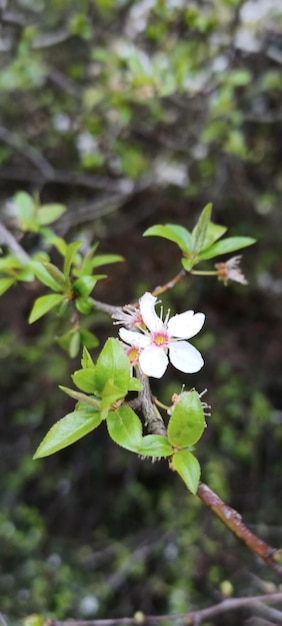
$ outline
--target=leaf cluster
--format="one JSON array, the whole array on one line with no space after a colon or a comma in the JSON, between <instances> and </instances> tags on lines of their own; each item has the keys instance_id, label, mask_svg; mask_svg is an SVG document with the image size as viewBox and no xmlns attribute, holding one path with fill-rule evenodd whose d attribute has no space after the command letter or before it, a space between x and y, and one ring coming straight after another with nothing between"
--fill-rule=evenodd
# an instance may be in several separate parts
<instances>
[{"instance_id":1,"label":"leaf cluster","mask_svg":"<svg viewBox=\"0 0 282 626\"><path fill-rule=\"evenodd\" d=\"M212 204L210 202L203 210L192 232L181 226L173 224L159 225L152 226L145 231L144 236L159 236L174 242L177 244L183 254L181 262L184 269L189 272L196 265L202 261L209 260L220 255L227 254L251 245L255 243L255 239L248 237L227 237L220 241L218 241L227 231L226 227L213 223L211 219Z\"/></svg>"}]
</instances>

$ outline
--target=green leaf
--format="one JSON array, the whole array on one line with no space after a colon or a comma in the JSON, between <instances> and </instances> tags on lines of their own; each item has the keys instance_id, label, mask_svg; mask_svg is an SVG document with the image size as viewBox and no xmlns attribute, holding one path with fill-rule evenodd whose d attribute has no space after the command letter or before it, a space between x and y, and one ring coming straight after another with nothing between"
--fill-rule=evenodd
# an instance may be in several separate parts
<instances>
[{"instance_id":1,"label":"green leaf","mask_svg":"<svg viewBox=\"0 0 282 626\"><path fill-rule=\"evenodd\" d=\"M59 388L65 393L69 396L81 403L90 406L95 409L100 409L101 403L99 399L91 396L85 395L84 393L78 392L69 388L59 385Z\"/></svg>"},{"instance_id":2,"label":"green leaf","mask_svg":"<svg viewBox=\"0 0 282 626\"><path fill-rule=\"evenodd\" d=\"M102 255L97 255L91 262L92 269L96 268L103 265L121 262L124 261L124 257L114 254L106 254Z\"/></svg>"},{"instance_id":3,"label":"green leaf","mask_svg":"<svg viewBox=\"0 0 282 626\"><path fill-rule=\"evenodd\" d=\"M67 288L65 287L69 284L64 275L55 265L46 261L42 261L42 264L46 270L60 288L61 290Z\"/></svg>"},{"instance_id":4,"label":"green leaf","mask_svg":"<svg viewBox=\"0 0 282 626\"><path fill-rule=\"evenodd\" d=\"M257 241L255 239L248 237L230 237L232 238L227 238L221 241L216 243L209 248L203 251L199 256L199 260L205 260L216 257L216 256L229 253L251 245Z\"/></svg>"},{"instance_id":5,"label":"green leaf","mask_svg":"<svg viewBox=\"0 0 282 626\"><path fill-rule=\"evenodd\" d=\"M83 349L82 359L81 362L82 368L91 368L95 369L95 365L91 356L89 352L85 346Z\"/></svg>"},{"instance_id":6,"label":"green leaf","mask_svg":"<svg viewBox=\"0 0 282 626\"><path fill-rule=\"evenodd\" d=\"M41 226L50 224L54 222L60 218L66 211L66 207L61 204L49 204L43 205L37 209L36 216L37 221Z\"/></svg>"},{"instance_id":7,"label":"green leaf","mask_svg":"<svg viewBox=\"0 0 282 626\"><path fill-rule=\"evenodd\" d=\"M216 241L221 237L224 235L227 230L227 228L223 226L215 224L211 222L209 222L207 230L205 240L204 239L203 249L205 249L209 247Z\"/></svg>"},{"instance_id":8,"label":"green leaf","mask_svg":"<svg viewBox=\"0 0 282 626\"><path fill-rule=\"evenodd\" d=\"M110 337L105 344L104 347L99 356L96 365L96 388L99 393L102 394L105 387L109 380L114 385L121 390L121 395L125 395L127 392L129 387L130 371L130 365L128 357L126 355L124 350L118 340Z\"/></svg>"},{"instance_id":9,"label":"green leaf","mask_svg":"<svg viewBox=\"0 0 282 626\"><path fill-rule=\"evenodd\" d=\"M80 347L80 335L79 330L75 330L72 334L69 345L69 354L71 358L75 358L78 354Z\"/></svg>"},{"instance_id":10,"label":"green leaf","mask_svg":"<svg viewBox=\"0 0 282 626\"><path fill-rule=\"evenodd\" d=\"M98 427L101 422L101 417L99 412L94 412L79 410L67 415L56 423L54 425L49 431L39 446L32 458L36 459L48 456L70 445L83 437Z\"/></svg>"},{"instance_id":11,"label":"green leaf","mask_svg":"<svg viewBox=\"0 0 282 626\"><path fill-rule=\"evenodd\" d=\"M78 297L75 301L75 305L78 311L83 315L88 315L92 310L94 306L94 305L91 299L89 298L82 297Z\"/></svg>"},{"instance_id":12,"label":"green leaf","mask_svg":"<svg viewBox=\"0 0 282 626\"><path fill-rule=\"evenodd\" d=\"M169 443L179 448L184 448L192 445L198 441L202 435L205 427L205 420L201 401L198 393L194 390L189 392L184 392L174 407L169 422L167 431Z\"/></svg>"},{"instance_id":13,"label":"green leaf","mask_svg":"<svg viewBox=\"0 0 282 626\"><path fill-rule=\"evenodd\" d=\"M2 278L4 279L0 279L0 295L4 294L15 282L15 279L11 278Z\"/></svg>"},{"instance_id":14,"label":"green leaf","mask_svg":"<svg viewBox=\"0 0 282 626\"><path fill-rule=\"evenodd\" d=\"M168 440L165 436L157 435L149 434L151 435L144 436L138 450L139 455L158 457L165 457L169 456L173 454L173 449Z\"/></svg>"},{"instance_id":15,"label":"green leaf","mask_svg":"<svg viewBox=\"0 0 282 626\"><path fill-rule=\"evenodd\" d=\"M72 375L72 379L75 385L81 390L86 393L90 393L91 394L95 393L95 368L91 367L92 368L86 368L78 370Z\"/></svg>"},{"instance_id":16,"label":"green leaf","mask_svg":"<svg viewBox=\"0 0 282 626\"><path fill-rule=\"evenodd\" d=\"M43 284L47 286L54 291L62 291L61 285L53 278L44 266L43 262L38 259L33 259L30 264L30 268L31 268L35 275Z\"/></svg>"},{"instance_id":17,"label":"green leaf","mask_svg":"<svg viewBox=\"0 0 282 626\"><path fill-rule=\"evenodd\" d=\"M173 456L171 462L171 466L180 476L190 491L195 495L197 492L200 476L200 472L201 472L199 463L195 456L191 452L184 450L185 451L176 452Z\"/></svg>"},{"instance_id":18,"label":"green leaf","mask_svg":"<svg viewBox=\"0 0 282 626\"><path fill-rule=\"evenodd\" d=\"M120 405L124 399L124 395L119 388L112 384L109 380L103 391L103 395L101 401L101 412L104 420L107 416L110 409L112 411L117 410Z\"/></svg>"},{"instance_id":19,"label":"green leaf","mask_svg":"<svg viewBox=\"0 0 282 626\"><path fill-rule=\"evenodd\" d=\"M197 223L192 232L192 253L197 254L203 249L207 235L210 222L212 208L212 204L210 202L202 211Z\"/></svg>"},{"instance_id":20,"label":"green leaf","mask_svg":"<svg viewBox=\"0 0 282 626\"><path fill-rule=\"evenodd\" d=\"M15 194L14 199L15 206L17 211L17 214L21 223L22 229L28 229L28 225L33 221L35 214L35 204L33 199L27 192L20 191Z\"/></svg>"},{"instance_id":21,"label":"green leaf","mask_svg":"<svg viewBox=\"0 0 282 626\"><path fill-rule=\"evenodd\" d=\"M80 338L82 346L86 346L88 348L94 348L98 346L99 345L99 341L95 334L85 329L81 329L79 330L80 336Z\"/></svg>"},{"instance_id":22,"label":"green leaf","mask_svg":"<svg viewBox=\"0 0 282 626\"><path fill-rule=\"evenodd\" d=\"M138 453L140 445L142 444L142 425L140 419L130 407L126 406L122 406L117 411L108 413L107 424L109 435L114 442L128 450Z\"/></svg>"},{"instance_id":23,"label":"green leaf","mask_svg":"<svg viewBox=\"0 0 282 626\"><path fill-rule=\"evenodd\" d=\"M30 324L36 321L43 316L53 308L63 301L64 297L62 295L52 294L53 295L48 295L40 297L36 300L30 313L28 321Z\"/></svg>"},{"instance_id":24,"label":"green leaf","mask_svg":"<svg viewBox=\"0 0 282 626\"><path fill-rule=\"evenodd\" d=\"M181 260L182 265L184 269L188 272L189 272L198 261L198 259L194 257L189 258L183 257Z\"/></svg>"},{"instance_id":25,"label":"green leaf","mask_svg":"<svg viewBox=\"0 0 282 626\"><path fill-rule=\"evenodd\" d=\"M129 381L128 391L134 391L138 392L143 390L143 384L141 381L134 377L131 377Z\"/></svg>"},{"instance_id":26,"label":"green leaf","mask_svg":"<svg viewBox=\"0 0 282 626\"><path fill-rule=\"evenodd\" d=\"M73 288L74 292L77 297L87 298L90 294L95 286L97 282L97 281L96 277L90 276L85 276L78 278L73 284Z\"/></svg>"},{"instance_id":27,"label":"green leaf","mask_svg":"<svg viewBox=\"0 0 282 626\"><path fill-rule=\"evenodd\" d=\"M165 225L156 225L147 229L143 234L143 236L159 236L177 243L180 249L187 254L191 252L191 247L192 243L191 239L191 235L188 230L181 226L172 224L167 224Z\"/></svg>"},{"instance_id":28,"label":"green leaf","mask_svg":"<svg viewBox=\"0 0 282 626\"><path fill-rule=\"evenodd\" d=\"M76 254L83 242L84 241L75 241L70 244L67 247L65 254L64 265L63 272L65 277L68 278L69 277L70 269Z\"/></svg>"},{"instance_id":29,"label":"green leaf","mask_svg":"<svg viewBox=\"0 0 282 626\"><path fill-rule=\"evenodd\" d=\"M73 358L77 356L80 346L80 329L71 328L68 332L61 336L56 338L56 340L61 347L65 350L69 352L70 357Z\"/></svg>"}]
</instances>

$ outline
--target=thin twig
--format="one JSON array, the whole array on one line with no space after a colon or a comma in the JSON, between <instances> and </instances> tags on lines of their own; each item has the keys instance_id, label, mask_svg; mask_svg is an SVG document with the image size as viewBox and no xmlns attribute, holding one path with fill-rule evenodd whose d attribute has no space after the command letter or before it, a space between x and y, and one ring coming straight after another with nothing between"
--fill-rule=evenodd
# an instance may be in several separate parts
<instances>
[{"instance_id":1,"label":"thin twig","mask_svg":"<svg viewBox=\"0 0 282 626\"><path fill-rule=\"evenodd\" d=\"M30 258L26 251L22 248L13 235L8 231L4 225L0 221L0 242L8 247L13 254L19 259L25 263L30 263Z\"/></svg>"},{"instance_id":2,"label":"thin twig","mask_svg":"<svg viewBox=\"0 0 282 626\"><path fill-rule=\"evenodd\" d=\"M182 269L175 277L163 285L157 287L153 290L152 295L157 296L171 289L186 276L186 270Z\"/></svg>"},{"instance_id":3,"label":"thin twig","mask_svg":"<svg viewBox=\"0 0 282 626\"><path fill-rule=\"evenodd\" d=\"M228 612L251 607L263 602L273 602L282 603L282 593L274 593L265 595L240 598L229 598L224 600L220 603L204 609L187 613L147 616L139 612L133 617L116 618L106 619L82 620L48 621L48 626L116 626L122 624L132 626L139 624L147 624L160 623L164 621L169 621L171 622L183 620L187 626L197 626L206 621Z\"/></svg>"},{"instance_id":4,"label":"thin twig","mask_svg":"<svg viewBox=\"0 0 282 626\"><path fill-rule=\"evenodd\" d=\"M2 613L0 611L0 622L1 626L7 626L7 623Z\"/></svg>"}]
</instances>

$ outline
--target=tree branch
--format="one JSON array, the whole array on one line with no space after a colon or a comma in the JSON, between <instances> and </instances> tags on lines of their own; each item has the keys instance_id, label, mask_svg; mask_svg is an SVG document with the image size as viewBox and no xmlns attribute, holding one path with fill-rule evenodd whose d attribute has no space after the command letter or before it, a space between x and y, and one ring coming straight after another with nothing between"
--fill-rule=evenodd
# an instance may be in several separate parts
<instances>
[{"instance_id":1,"label":"tree branch","mask_svg":"<svg viewBox=\"0 0 282 626\"><path fill-rule=\"evenodd\" d=\"M48 621L48 626L118 626L121 624L131 626L142 624L148 625L168 621L172 622L182 620L184 620L187 626L198 626L204 621L213 619L220 615L224 614L228 612L245 608L254 607L260 603L265 602L265 603L272 602L282 603L282 593L277 592L270 594L240 598L229 598L224 600L220 603L204 609L187 613L179 614L173 614L146 616L141 612L137 612L134 617L117 618L107 619L81 620Z\"/></svg>"},{"instance_id":2,"label":"tree branch","mask_svg":"<svg viewBox=\"0 0 282 626\"><path fill-rule=\"evenodd\" d=\"M30 263L30 257L20 245L12 234L8 231L4 225L0 221L0 242L8 247L13 254L24 263Z\"/></svg>"},{"instance_id":3,"label":"tree branch","mask_svg":"<svg viewBox=\"0 0 282 626\"><path fill-rule=\"evenodd\" d=\"M282 550L273 548L267 544L256 535L249 530L247 526L243 523L241 515L235 510L224 503L215 492L213 492L205 483L200 483L198 489L197 494L204 504L209 507L218 518L241 540L259 557L278 574L279 577L282 577Z\"/></svg>"},{"instance_id":4,"label":"tree branch","mask_svg":"<svg viewBox=\"0 0 282 626\"><path fill-rule=\"evenodd\" d=\"M275 571L278 576L282 577L282 550L273 548L266 543L248 529L238 512L224 503L217 494L204 483L200 483L198 488L197 495L202 501L225 525L232 533L240 539L259 557L270 567ZM142 375L142 373L136 367L136 375L143 384L143 390L139 393L138 397L149 432L153 434L158 434L163 436L167 436L166 428L159 412L152 400L152 396L148 377ZM0 224L0 237L13 252L17 256L22 260L29 262L29 257L14 238L12 234L8 232L4 226ZM97 310L103 311L111 316L122 311L123 307L114 306L92 299L92 301ZM184 269L173 279L161 287L156 288L152 293L157 294L162 293L173 286L178 282L183 279L186 273Z\"/></svg>"}]
</instances>

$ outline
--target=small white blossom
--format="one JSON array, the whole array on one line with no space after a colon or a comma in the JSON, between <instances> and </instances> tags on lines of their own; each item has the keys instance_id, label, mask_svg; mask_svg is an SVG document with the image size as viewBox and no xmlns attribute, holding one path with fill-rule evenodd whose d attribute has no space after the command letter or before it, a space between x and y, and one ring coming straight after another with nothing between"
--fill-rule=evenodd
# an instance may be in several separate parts
<instances>
[{"instance_id":1,"label":"small white blossom","mask_svg":"<svg viewBox=\"0 0 282 626\"><path fill-rule=\"evenodd\" d=\"M140 311L145 328L140 327L137 331L124 328L119 329L119 335L125 343L130 345L129 352L134 348L135 357L138 357L138 364L145 375L157 378L161 378L165 372L168 364L168 352L171 363L179 370L185 373L194 373L200 370L204 363L202 356L198 350L186 341L197 334L201 330L206 316L202 313L195 313L191 310L169 318L168 314L164 321L155 313L155 306L157 299L151 294L147 292L139 300Z\"/></svg>"},{"instance_id":2,"label":"small white blossom","mask_svg":"<svg viewBox=\"0 0 282 626\"><path fill-rule=\"evenodd\" d=\"M140 311L139 306L127 304L121 309L116 311L111 317L115 320L112 324L122 324L129 328L134 328L134 327L138 328L144 326L142 318Z\"/></svg>"},{"instance_id":3,"label":"small white blossom","mask_svg":"<svg viewBox=\"0 0 282 626\"><path fill-rule=\"evenodd\" d=\"M242 255L238 255L231 258L226 262L214 264L217 271L218 280L223 281L226 286L229 279L239 283L244 284L248 282L242 272L239 266L241 261Z\"/></svg>"}]
</instances>

